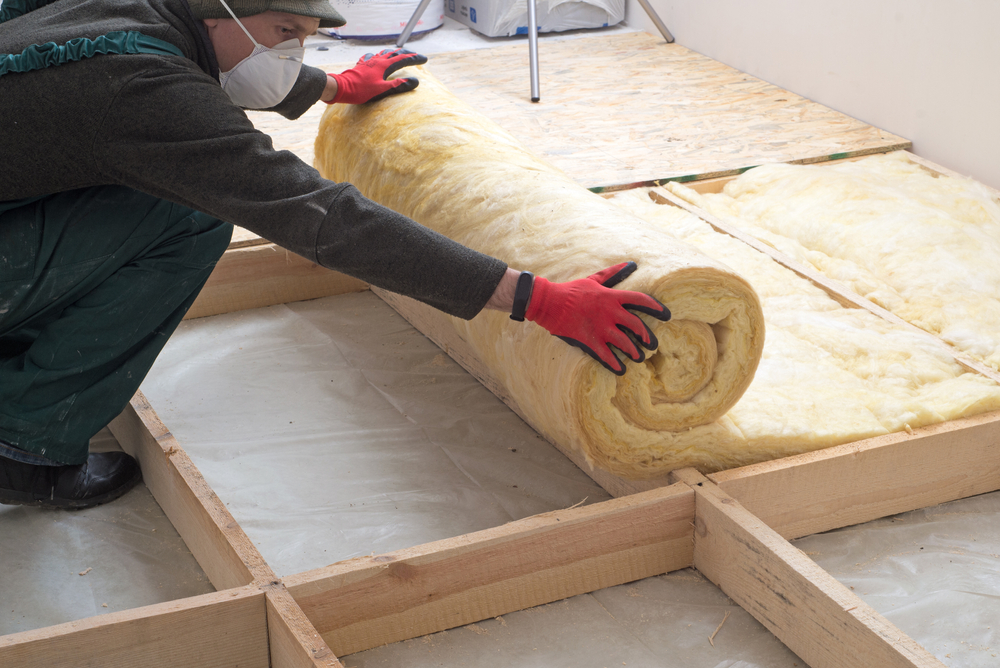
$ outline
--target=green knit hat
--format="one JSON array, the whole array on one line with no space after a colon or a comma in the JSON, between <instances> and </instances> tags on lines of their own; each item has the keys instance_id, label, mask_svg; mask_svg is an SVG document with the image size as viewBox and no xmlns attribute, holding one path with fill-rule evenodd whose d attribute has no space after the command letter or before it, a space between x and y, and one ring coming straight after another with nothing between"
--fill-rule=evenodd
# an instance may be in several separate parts
<instances>
[{"instance_id":1,"label":"green knit hat","mask_svg":"<svg viewBox=\"0 0 1000 668\"><path fill-rule=\"evenodd\" d=\"M328 0L226 0L226 4L232 9L236 16L241 18L258 14L268 11L282 12L320 19L320 28L339 27L346 24L346 20L332 6ZM232 18L219 0L187 0L194 16L199 19L218 18Z\"/></svg>"}]
</instances>

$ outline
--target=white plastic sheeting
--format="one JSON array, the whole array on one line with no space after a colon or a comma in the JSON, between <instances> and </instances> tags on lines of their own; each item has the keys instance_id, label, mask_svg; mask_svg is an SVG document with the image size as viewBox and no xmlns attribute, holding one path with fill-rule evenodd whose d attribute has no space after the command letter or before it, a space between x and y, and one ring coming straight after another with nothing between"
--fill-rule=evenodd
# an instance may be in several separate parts
<instances>
[{"instance_id":1,"label":"white plastic sheeting","mask_svg":"<svg viewBox=\"0 0 1000 668\"><path fill-rule=\"evenodd\" d=\"M367 292L186 322L172 339L142 389L277 573L287 575L362 554L381 553L456 535L576 503L604 500L608 496L445 355L372 294ZM517 666L769 668L806 665L699 573L686 570L608 589L345 657L345 665L360 668L383 666ZM950 667L975 668L1000 665L993 627L1000 618L1000 492L802 539L795 544ZM732 613L710 644L709 639L727 613Z\"/></svg>"},{"instance_id":2,"label":"white plastic sheeting","mask_svg":"<svg viewBox=\"0 0 1000 668\"><path fill-rule=\"evenodd\" d=\"M93 616L213 592L213 588L182 540L144 485L140 485L121 498L109 504L79 511L55 510L0 504L0 635L35 629ZM106 429L91 442L93 452L119 448Z\"/></svg>"},{"instance_id":3,"label":"white plastic sheeting","mask_svg":"<svg viewBox=\"0 0 1000 668\"><path fill-rule=\"evenodd\" d=\"M526 425L501 402L373 294L366 292L185 322L171 340L141 388L157 411L278 575L288 575L359 555L378 554L491 527L546 511L610 498L600 487Z\"/></svg>"},{"instance_id":4,"label":"white plastic sheeting","mask_svg":"<svg viewBox=\"0 0 1000 668\"><path fill-rule=\"evenodd\" d=\"M510 614L480 623L362 652L342 658L352 668L515 665L525 668L557 666L604 668L626 665L633 668L793 668L807 665L699 573L689 569ZM1000 491L797 540L794 544L950 668L992 668L1000 664L1000 604ZM732 613L710 643L709 639L728 612Z\"/></svg>"},{"instance_id":5,"label":"white plastic sheeting","mask_svg":"<svg viewBox=\"0 0 1000 668\"><path fill-rule=\"evenodd\" d=\"M860 597L948 666L973 668L1000 667L1000 492L995 492L801 539L794 544Z\"/></svg>"}]
</instances>

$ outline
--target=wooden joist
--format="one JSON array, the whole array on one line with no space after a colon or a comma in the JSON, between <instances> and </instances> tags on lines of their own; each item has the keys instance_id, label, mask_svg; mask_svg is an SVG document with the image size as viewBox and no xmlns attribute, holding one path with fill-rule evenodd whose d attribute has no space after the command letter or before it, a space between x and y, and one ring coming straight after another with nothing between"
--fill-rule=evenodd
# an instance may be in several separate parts
<instances>
[{"instance_id":1,"label":"wooden joist","mask_svg":"<svg viewBox=\"0 0 1000 668\"><path fill-rule=\"evenodd\" d=\"M275 580L265 587L266 597L267 629L272 667L285 668L343 668L343 666L281 581Z\"/></svg>"},{"instance_id":2,"label":"wooden joist","mask_svg":"<svg viewBox=\"0 0 1000 668\"><path fill-rule=\"evenodd\" d=\"M116 433L142 461L147 479L184 538L203 552L200 558L218 581L255 576L252 584L180 603L190 627L214 628L215 607L233 599L254 598L265 611L267 644L273 666L340 666L330 648L347 653L464 624L581 593L698 564L751 611L759 593L752 587L741 595L726 575L713 575L710 557L716 550L703 543L700 563L697 530L725 536L724 543L746 549L740 532L749 531L759 544L750 554L761 555L776 580L800 579L799 597L769 601L767 614L773 631L804 657L813 650L794 644L814 636L817 614L830 615L863 639L861 656L903 655L913 662L887 665L935 665L918 662L919 648L901 633L885 650L874 640L884 635L884 620L860 606L851 610L823 577L775 537L806 535L1000 487L1000 416L993 414L919 429L712 475L721 495L747 505L739 518L698 513L699 485L686 478L671 486L588 506L544 514L485 531L375 557L352 560L279 580L252 549L231 520L221 521L219 502L196 472L175 465L189 460L140 394L116 424ZM172 603L3 638L0 657L21 657L28 647L54 666L68 634L111 627L114 633L131 633L132 613L144 620L142 629L174 628ZM103 633L74 635L75 656L105 656ZM156 646L157 656L183 649ZM773 536L764 541L759 535L766 525Z\"/></svg>"},{"instance_id":3,"label":"wooden joist","mask_svg":"<svg viewBox=\"0 0 1000 668\"><path fill-rule=\"evenodd\" d=\"M991 413L918 428L911 433L901 432L708 475L710 479L782 536L796 538L1000 489L1000 413Z\"/></svg>"},{"instance_id":4,"label":"wooden joist","mask_svg":"<svg viewBox=\"0 0 1000 668\"><path fill-rule=\"evenodd\" d=\"M268 668L271 664L269 658L264 593L253 585L80 620L56 626L0 637L0 666L15 668L162 668L166 666L189 668Z\"/></svg>"},{"instance_id":5,"label":"wooden joist","mask_svg":"<svg viewBox=\"0 0 1000 668\"><path fill-rule=\"evenodd\" d=\"M694 566L758 620L812 668L856 668L860 666L877 666L881 668L943 668L943 664L887 620L712 482L692 468L675 472L676 477L690 485L695 494Z\"/></svg>"},{"instance_id":6,"label":"wooden joist","mask_svg":"<svg viewBox=\"0 0 1000 668\"><path fill-rule=\"evenodd\" d=\"M354 559L284 579L291 593L335 652L342 655L459 626L518 610L691 566L692 554L693 493L685 484L677 485L587 506L541 514L498 527L384 555Z\"/></svg>"},{"instance_id":7,"label":"wooden joist","mask_svg":"<svg viewBox=\"0 0 1000 668\"><path fill-rule=\"evenodd\" d=\"M227 251L221 259L184 319L190 319L279 304L359 291L368 288L366 283L320 266L296 254L269 243L238 247Z\"/></svg>"},{"instance_id":8,"label":"wooden joist","mask_svg":"<svg viewBox=\"0 0 1000 668\"><path fill-rule=\"evenodd\" d=\"M139 460L145 483L215 587L236 594L242 590L232 588L246 585L245 590L259 592L261 611L265 613L263 633L270 656L268 665L277 668L341 668L340 663L239 525L156 414L142 393L138 392L125 410L109 427L123 449ZM199 609L194 615L211 628L213 610Z\"/></svg>"},{"instance_id":9,"label":"wooden joist","mask_svg":"<svg viewBox=\"0 0 1000 668\"><path fill-rule=\"evenodd\" d=\"M183 474L195 469L140 395L131 410L115 421L119 438L145 443L144 468L153 487L160 487L168 514L220 583L252 583L263 593L271 661L282 666L339 666L334 653L347 654L695 564L803 657L811 657L814 667L865 664L912 666L939 665L925 651L845 590L783 539L798 537L1000 488L1000 413L963 419L701 477L691 471L670 486L670 478L636 483L590 469L576 451L565 452L618 500L536 516L493 529L375 557L356 559L285 578L276 579L199 475ZM288 282L284 300L313 297L311 275L325 271L286 257L269 245L239 249L235 263L221 263L218 284L235 291L228 304L257 303L256 286L276 279ZM519 408L480 363L443 315L411 299L375 291L518 412ZM805 267L793 267L844 304L877 312L878 308ZM722 222L708 222L772 256L774 250ZM337 278L330 284L334 292L363 288ZM173 498L173 487L202 491ZM662 199L678 206L680 201L666 193ZM846 638L854 650L842 651Z\"/></svg>"},{"instance_id":10,"label":"wooden joist","mask_svg":"<svg viewBox=\"0 0 1000 668\"><path fill-rule=\"evenodd\" d=\"M437 631L611 585L613 579L623 582L692 565L683 538L698 540L691 532L690 500L676 484L590 506L532 517L502 527L384 555L351 560L284 579L286 585L335 653L344 654ZM743 511L776 537L796 538L1000 488L1000 414L990 414L854 443L712 475L705 479L695 472L676 479L686 483L710 480L723 494L748 507ZM658 549L670 546L664 562L641 564L625 539L642 523L650 523L645 531L659 530L665 511L679 522ZM600 569L594 571L593 550L604 551ZM792 611L785 627L802 635ZM881 617L857 613L880 629ZM604 570L620 573L626 563L632 572L611 578ZM558 571L543 560L563 558ZM560 589L565 581L574 582L577 590ZM799 553L782 549L780 560Z\"/></svg>"},{"instance_id":11,"label":"wooden joist","mask_svg":"<svg viewBox=\"0 0 1000 668\"><path fill-rule=\"evenodd\" d=\"M187 643L168 644L162 637L171 629L218 629L217 614L249 625L249 610L255 610L258 639L266 635L260 615L263 608L271 665L291 668L341 665L330 650L345 654L485 619L516 610L694 565L814 667L854 665L937 666L920 647L847 591L781 537L825 530L1000 486L1000 416L991 415L890 436L718 474L713 481L691 470L674 473L677 484L593 505L551 512L491 529L380 556L355 559L305 573L204 596L7 637L0 642L0 660L30 652L44 661L36 665L57 665L70 646L74 657L112 657L116 635L140 633L158 659L180 651L185 665L229 665ZM764 519L741 505L739 497L762 508ZM198 503L188 510L209 519L212 511ZM236 611L231 601L254 600L254 605ZM138 401L149 425L158 421ZM838 649L847 638L851 649ZM161 467L180 453L172 452Z\"/></svg>"},{"instance_id":12,"label":"wooden joist","mask_svg":"<svg viewBox=\"0 0 1000 668\"><path fill-rule=\"evenodd\" d=\"M220 590L246 585L258 580L268 580L273 575L263 558L170 432L160 420L142 393L138 392L129 405L108 427L124 450L139 460L145 483L214 586Z\"/></svg>"}]
</instances>

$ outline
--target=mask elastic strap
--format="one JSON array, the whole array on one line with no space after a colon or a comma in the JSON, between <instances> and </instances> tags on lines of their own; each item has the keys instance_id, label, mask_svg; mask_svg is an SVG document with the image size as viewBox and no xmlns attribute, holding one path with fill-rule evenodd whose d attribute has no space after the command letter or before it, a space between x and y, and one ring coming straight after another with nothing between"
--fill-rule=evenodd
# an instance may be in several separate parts
<instances>
[{"instance_id":1,"label":"mask elastic strap","mask_svg":"<svg viewBox=\"0 0 1000 668\"><path fill-rule=\"evenodd\" d=\"M230 7L226 4L225 0L219 0L221 3L245 33L255 46L260 46L259 44L253 37L238 18Z\"/></svg>"}]
</instances>

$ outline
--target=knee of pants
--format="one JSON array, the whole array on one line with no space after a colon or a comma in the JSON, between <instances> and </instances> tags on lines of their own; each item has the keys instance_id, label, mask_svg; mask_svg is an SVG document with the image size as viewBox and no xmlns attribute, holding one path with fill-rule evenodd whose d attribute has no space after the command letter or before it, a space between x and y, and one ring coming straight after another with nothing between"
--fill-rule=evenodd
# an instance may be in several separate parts
<instances>
[{"instance_id":1,"label":"knee of pants","mask_svg":"<svg viewBox=\"0 0 1000 668\"><path fill-rule=\"evenodd\" d=\"M194 239L195 243L190 246L191 259L197 262L215 262L227 248L231 238L233 226L206 213L123 186L102 186L58 195L72 201L74 211L84 211L102 227L102 231L107 231L110 223L115 220L120 221L120 232L132 237L141 245L144 240L153 240L152 246L169 245L171 241L179 239Z\"/></svg>"},{"instance_id":2,"label":"knee of pants","mask_svg":"<svg viewBox=\"0 0 1000 668\"><path fill-rule=\"evenodd\" d=\"M198 272L213 268L229 246L233 231L232 225L210 215L164 201L161 209L148 215L146 219L158 219L154 224L159 227L159 233L138 256L170 272Z\"/></svg>"},{"instance_id":3,"label":"knee of pants","mask_svg":"<svg viewBox=\"0 0 1000 668\"><path fill-rule=\"evenodd\" d=\"M212 266L227 248L232 234L232 225L202 212L128 187L107 185L60 193L46 197L43 203L46 232L54 239L63 237L62 242L73 240L72 244L62 243L52 251L60 254L67 245L75 248L66 262L76 263L88 257L116 256L118 261L127 261L131 258L155 258L182 263L192 268Z\"/></svg>"},{"instance_id":4,"label":"knee of pants","mask_svg":"<svg viewBox=\"0 0 1000 668\"><path fill-rule=\"evenodd\" d=\"M201 230L198 236L198 242L195 249L199 259L202 259L213 266L222 256L228 248L231 242L234 226L221 220L200 212L194 212L192 216L198 219Z\"/></svg>"}]
</instances>

